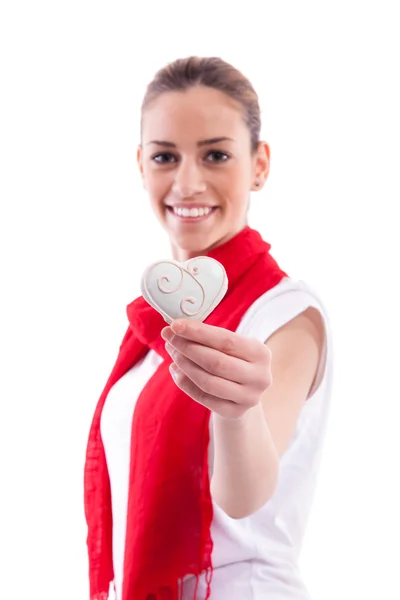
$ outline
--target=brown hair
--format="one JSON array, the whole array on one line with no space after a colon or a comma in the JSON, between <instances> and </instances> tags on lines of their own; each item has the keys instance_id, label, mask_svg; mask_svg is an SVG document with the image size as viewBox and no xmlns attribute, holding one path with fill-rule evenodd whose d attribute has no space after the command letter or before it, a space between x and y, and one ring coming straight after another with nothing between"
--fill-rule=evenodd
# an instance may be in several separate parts
<instances>
[{"instance_id":1,"label":"brown hair","mask_svg":"<svg viewBox=\"0 0 400 600\"><path fill-rule=\"evenodd\" d=\"M200 85L218 90L226 94L241 104L244 110L244 118L250 133L252 151L256 151L258 146L261 126L260 109L257 95L250 81L238 70L218 57L202 58L193 56L185 59L178 59L159 70L148 86L142 104L142 115L148 104L165 92L172 91L182 91Z\"/></svg>"}]
</instances>

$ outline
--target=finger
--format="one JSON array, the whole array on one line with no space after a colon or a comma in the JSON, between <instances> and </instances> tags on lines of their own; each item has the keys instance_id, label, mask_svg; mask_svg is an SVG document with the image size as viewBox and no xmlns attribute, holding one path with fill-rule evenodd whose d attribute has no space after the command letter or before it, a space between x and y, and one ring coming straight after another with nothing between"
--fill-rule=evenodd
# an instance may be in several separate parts
<instances>
[{"instance_id":1,"label":"finger","mask_svg":"<svg viewBox=\"0 0 400 600\"><path fill-rule=\"evenodd\" d=\"M198 403L226 418L231 419L241 418L248 408L231 401L222 399L206 393L195 385L179 367L173 363L170 366L170 372L177 386L192 399Z\"/></svg>"},{"instance_id":2,"label":"finger","mask_svg":"<svg viewBox=\"0 0 400 600\"><path fill-rule=\"evenodd\" d=\"M237 333L215 326L208 325L198 321L193 321L186 319L180 319L173 322L170 326L171 331L175 334L187 339L218 350L225 354L229 355L251 362L255 361L260 359L263 353L263 344L257 340L238 335Z\"/></svg>"},{"instance_id":3,"label":"finger","mask_svg":"<svg viewBox=\"0 0 400 600\"><path fill-rule=\"evenodd\" d=\"M184 338L176 334L167 344L172 348L178 351L184 356L189 359L207 372L222 378L238 383L250 385L254 381L255 371L254 364L235 357L224 354L218 350L200 344Z\"/></svg>"},{"instance_id":4,"label":"finger","mask_svg":"<svg viewBox=\"0 0 400 600\"><path fill-rule=\"evenodd\" d=\"M178 367L201 391L208 395L211 395L224 400L229 400L247 406L251 406L258 402L261 394L259 390L216 376L207 372L175 349L171 349L171 356ZM167 345L166 350L169 351Z\"/></svg>"}]
</instances>

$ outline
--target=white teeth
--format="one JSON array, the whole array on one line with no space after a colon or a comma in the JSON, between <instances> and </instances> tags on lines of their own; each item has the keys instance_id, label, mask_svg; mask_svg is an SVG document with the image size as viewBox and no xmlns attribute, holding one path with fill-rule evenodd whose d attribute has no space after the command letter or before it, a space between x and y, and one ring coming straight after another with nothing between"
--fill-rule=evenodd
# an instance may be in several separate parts
<instances>
[{"instance_id":1,"label":"white teeth","mask_svg":"<svg viewBox=\"0 0 400 600\"><path fill-rule=\"evenodd\" d=\"M212 210L210 207L199 207L188 209L190 208L173 207L173 211L177 216L184 217L192 217L194 218L208 215Z\"/></svg>"}]
</instances>

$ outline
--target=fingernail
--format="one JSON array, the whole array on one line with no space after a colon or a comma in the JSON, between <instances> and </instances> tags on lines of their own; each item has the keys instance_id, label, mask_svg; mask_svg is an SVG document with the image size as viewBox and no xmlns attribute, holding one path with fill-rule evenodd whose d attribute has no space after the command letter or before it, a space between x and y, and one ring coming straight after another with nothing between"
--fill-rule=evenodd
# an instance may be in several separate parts
<instances>
[{"instance_id":1,"label":"fingernail","mask_svg":"<svg viewBox=\"0 0 400 600\"><path fill-rule=\"evenodd\" d=\"M171 341L174 336L173 332L172 332L170 326L166 327L161 331L161 335L164 340L166 340Z\"/></svg>"},{"instance_id":2,"label":"fingernail","mask_svg":"<svg viewBox=\"0 0 400 600\"><path fill-rule=\"evenodd\" d=\"M185 327L185 323L180 320L176 320L178 321L173 321L171 324L171 328L173 332L177 333L181 333L183 331Z\"/></svg>"},{"instance_id":3,"label":"fingernail","mask_svg":"<svg viewBox=\"0 0 400 600\"><path fill-rule=\"evenodd\" d=\"M176 365L173 363L172 362L169 366L169 370L174 380L176 380L177 370Z\"/></svg>"}]
</instances>

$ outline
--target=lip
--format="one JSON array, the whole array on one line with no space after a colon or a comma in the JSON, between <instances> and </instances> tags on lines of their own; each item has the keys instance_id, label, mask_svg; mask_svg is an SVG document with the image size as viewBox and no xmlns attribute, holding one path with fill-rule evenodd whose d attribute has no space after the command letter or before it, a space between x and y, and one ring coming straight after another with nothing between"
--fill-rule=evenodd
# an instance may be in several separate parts
<instances>
[{"instance_id":1,"label":"lip","mask_svg":"<svg viewBox=\"0 0 400 600\"><path fill-rule=\"evenodd\" d=\"M168 212L172 217L176 219L181 223L190 223L194 224L209 219L216 211L220 207L216 206L211 206L197 204L191 208L209 208L212 210L208 214L196 217L187 217L176 215L172 208L180 208L182 205L176 205L170 206L166 205ZM184 208L190 208L187 204L182 207Z\"/></svg>"},{"instance_id":2,"label":"lip","mask_svg":"<svg viewBox=\"0 0 400 600\"><path fill-rule=\"evenodd\" d=\"M213 209L219 207L216 205L209 205L201 203L197 204L193 203L194 204L182 203L178 203L176 204L166 204L165 206L168 208L189 208L187 209L196 208L209 208Z\"/></svg>"}]
</instances>

